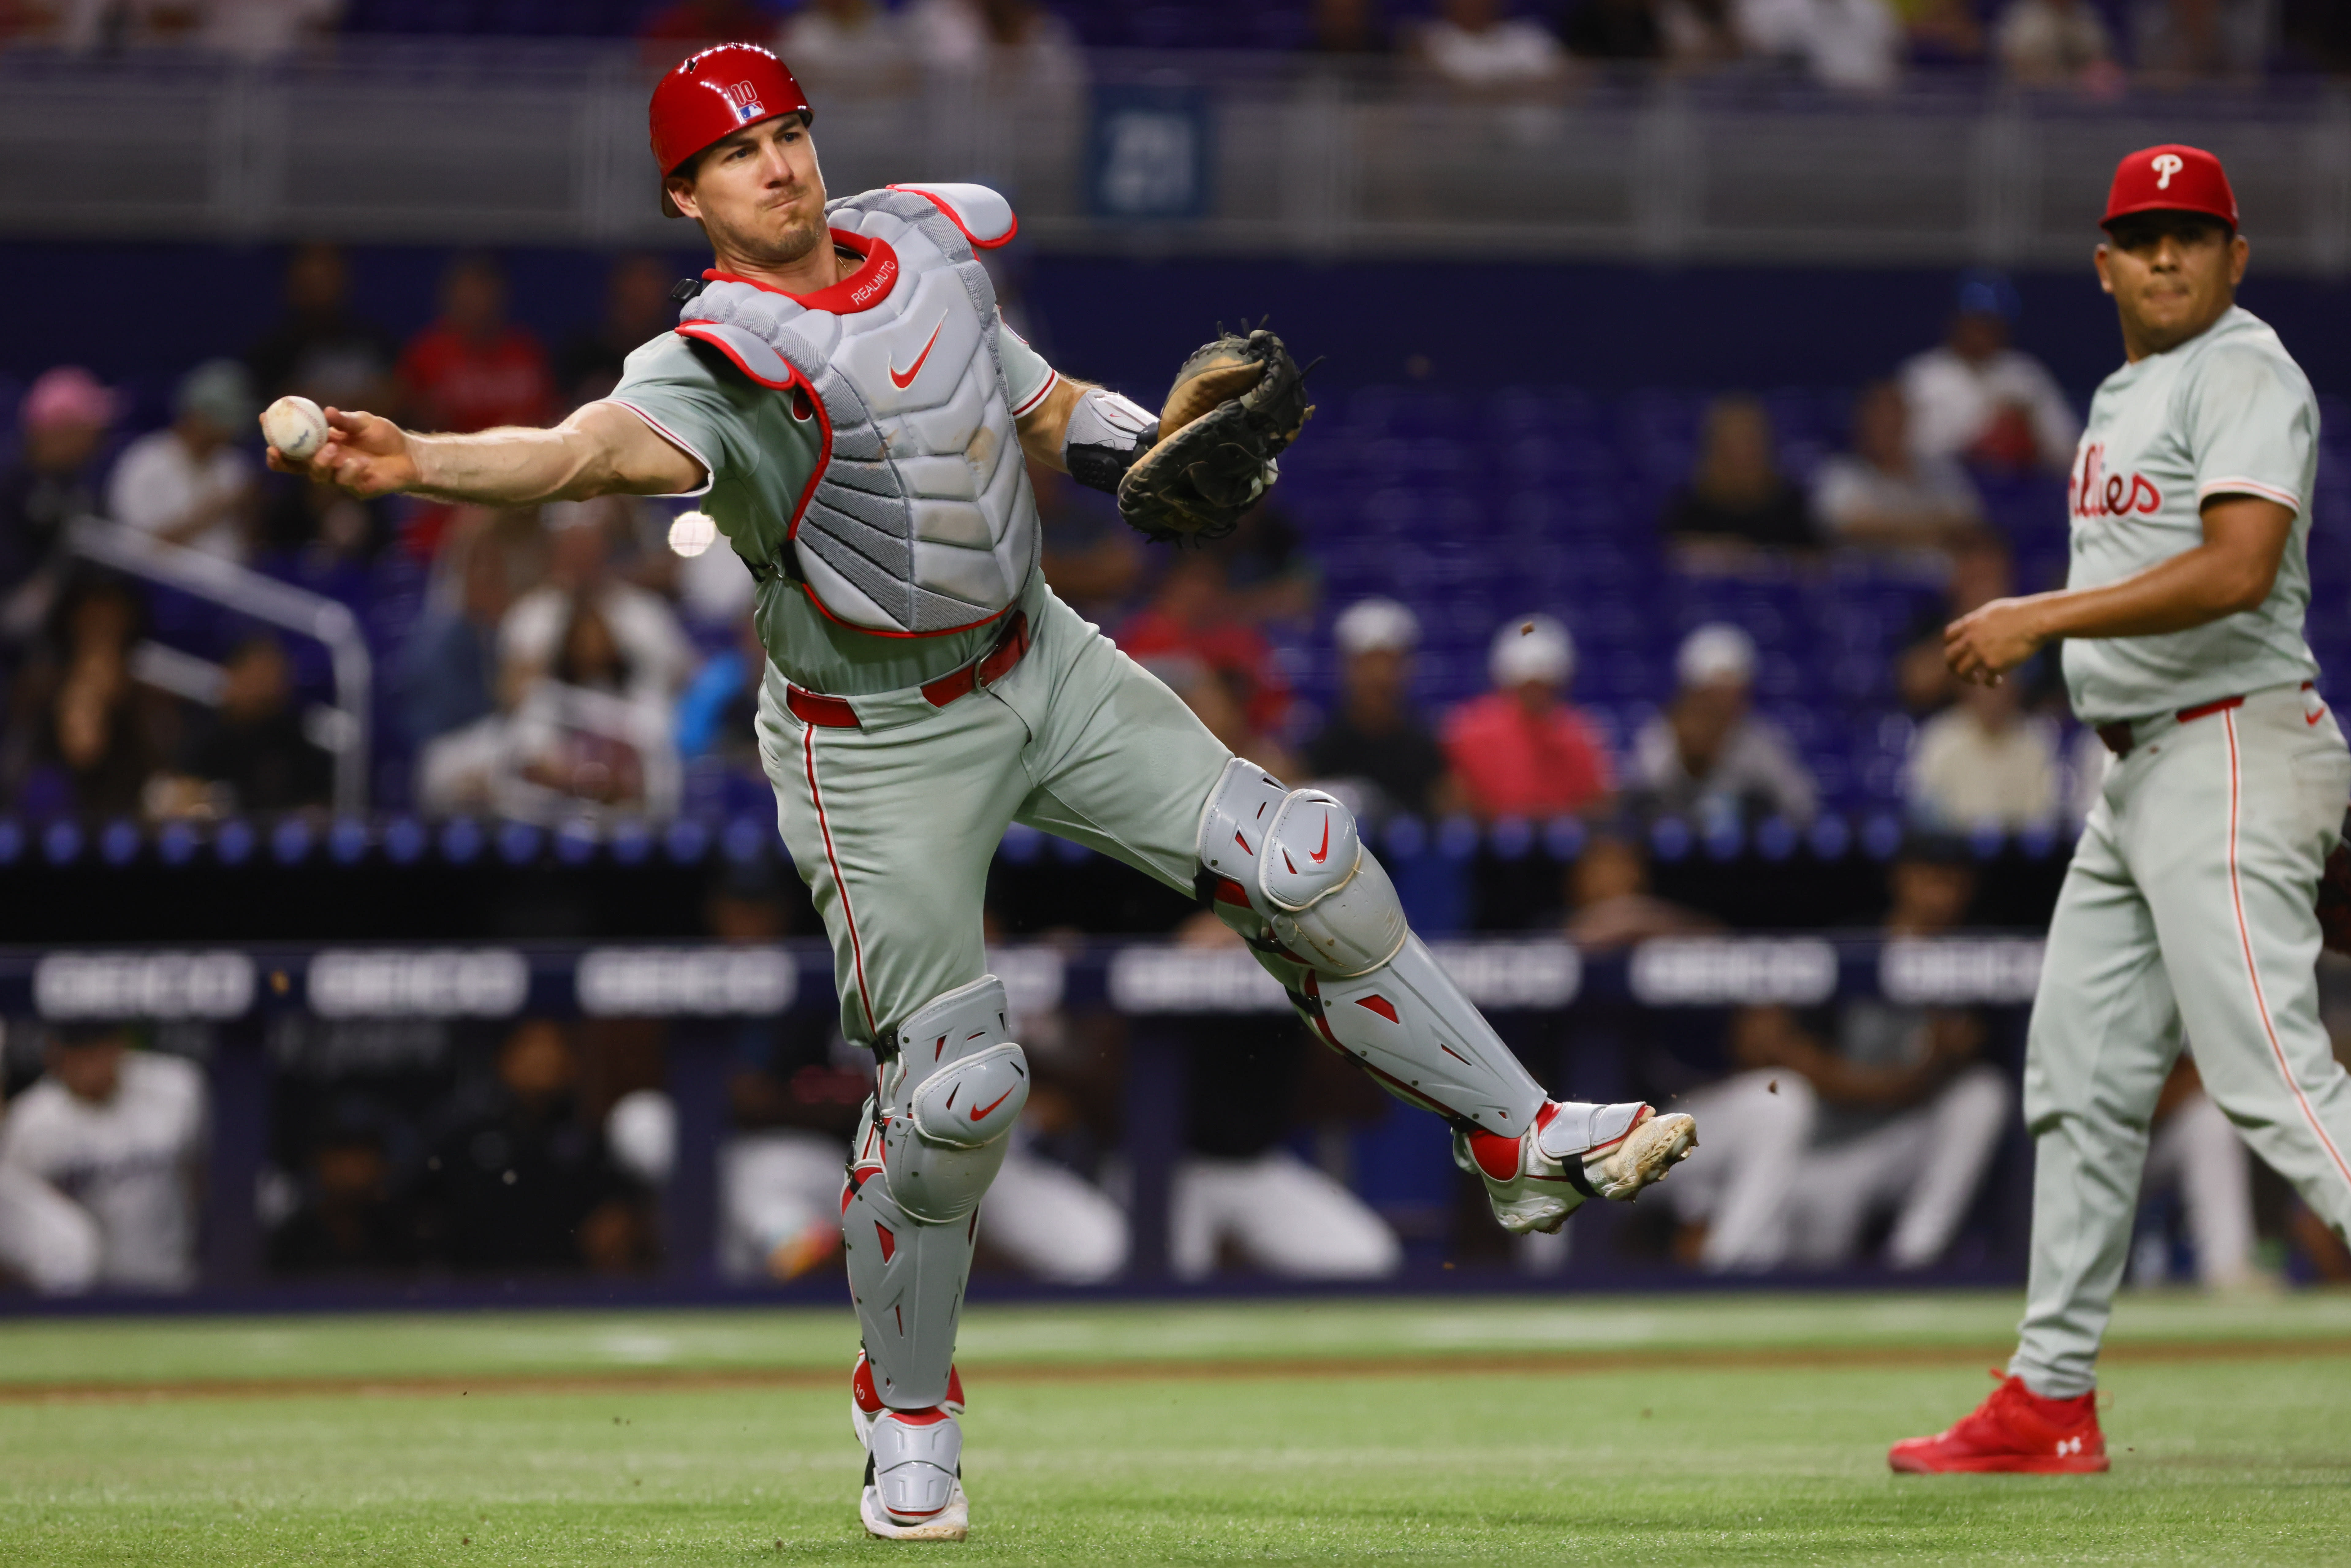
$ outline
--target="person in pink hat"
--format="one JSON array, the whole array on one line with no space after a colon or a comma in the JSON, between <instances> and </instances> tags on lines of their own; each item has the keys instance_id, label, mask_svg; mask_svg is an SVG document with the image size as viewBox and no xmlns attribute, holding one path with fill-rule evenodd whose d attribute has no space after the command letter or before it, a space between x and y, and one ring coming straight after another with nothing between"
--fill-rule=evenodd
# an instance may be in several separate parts
<instances>
[{"instance_id":1,"label":"person in pink hat","mask_svg":"<svg viewBox=\"0 0 2351 1568\"><path fill-rule=\"evenodd\" d=\"M116 396L86 369L63 365L42 373L28 389L18 409L19 440L0 464L0 644L20 642L39 624L54 594L54 560L63 528L74 518L97 510L96 457L116 412Z\"/></svg>"},{"instance_id":2,"label":"person in pink hat","mask_svg":"<svg viewBox=\"0 0 2351 1568\"><path fill-rule=\"evenodd\" d=\"M2073 709L2112 753L2053 916L2028 1037L2022 1109L2036 1147L2030 1273L2018 1350L1983 1406L1941 1434L1896 1443L1888 1460L1896 1472L2098 1473L2110 1466L2095 1408L2095 1364L2128 1249L2154 1114L2185 1039L2209 1093L2246 1142L2338 1233L2351 1231L2351 1082L2321 1022L2314 966L2324 937L2315 893L2342 831L2351 758L2303 632L2311 591L2306 553L2320 420L2310 382L2270 327L2235 303L2251 256L2227 173L2209 151L2170 143L2128 153L2116 170L2095 265L2116 305L2127 361L2095 394L2069 483L2070 572L2064 590L1987 603L1946 629L1946 662L1961 679L1992 685L2058 639Z\"/></svg>"}]
</instances>

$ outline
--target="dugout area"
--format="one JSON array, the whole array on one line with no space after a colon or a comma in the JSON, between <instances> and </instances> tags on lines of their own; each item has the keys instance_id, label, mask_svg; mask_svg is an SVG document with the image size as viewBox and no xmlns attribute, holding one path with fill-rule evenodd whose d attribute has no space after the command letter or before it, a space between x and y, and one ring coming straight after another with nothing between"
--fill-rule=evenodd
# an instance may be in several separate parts
<instances>
[{"instance_id":1,"label":"dugout area","mask_svg":"<svg viewBox=\"0 0 2351 1568\"><path fill-rule=\"evenodd\" d=\"M2251 1301L2137 1292L2119 1306L2103 1376L2114 1471L2099 1478L1894 1478L1883 1467L1886 1442L1940 1424L1974 1396L2013 1328L2012 1295L1703 1295L1050 1307L975 1304L963 1337L976 1527L955 1560L974 1563L1405 1563L2336 1562L2351 1519L2351 1296L2313 1291ZM849 1563L881 1559L841 1500L859 1461L841 1408L854 1326L826 1308L754 1311L16 1321L0 1326L0 1561L48 1565L262 1563L522 1564Z\"/></svg>"}]
</instances>

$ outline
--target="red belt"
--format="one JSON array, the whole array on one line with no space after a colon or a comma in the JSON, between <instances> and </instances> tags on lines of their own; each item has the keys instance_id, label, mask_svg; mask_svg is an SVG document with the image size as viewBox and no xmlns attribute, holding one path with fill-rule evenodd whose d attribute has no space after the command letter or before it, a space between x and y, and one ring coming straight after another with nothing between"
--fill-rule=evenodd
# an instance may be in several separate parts
<instances>
[{"instance_id":1,"label":"red belt","mask_svg":"<svg viewBox=\"0 0 2351 1568\"><path fill-rule=\"evenodd\" d=\"M977 690L994 685L1017 665L1031 643L1024 612L1017 612L995 644L982 657L920 687L923 695L933 707L943 707ZM805 724L818 727L851 728L861 727L855 708L848 699L814 693L788 684L786 706Z\"/></svg>"},{"instance_id":2,"label":"red belt","mask_svg":"<svg viewBox=\"0 0 2351 1568\"><path fill-rule=\"evenodd\" d=\"M2100 739L2116 758L2126 757L2134 748L2134 724L2128 721L2116 721L2097 726L2095 732ZM2240 706L2247 700L2243 695L2237 695L2179 709L2174 716L2176 722L2184 724ZM2314 682L2304 682L2300 688L2305 691L2314 689Z\"/></svg>"}]
</instances>

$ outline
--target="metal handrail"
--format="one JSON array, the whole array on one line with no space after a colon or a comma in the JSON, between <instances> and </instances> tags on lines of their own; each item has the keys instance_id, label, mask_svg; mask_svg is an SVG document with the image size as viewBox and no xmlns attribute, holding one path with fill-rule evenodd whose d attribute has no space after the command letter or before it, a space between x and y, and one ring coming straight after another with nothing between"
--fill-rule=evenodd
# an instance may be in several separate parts
<instances>
[{"instance_id":1,"label":"metal handrail","mask_svg":"<svg viewBox=\"0 0 2351 1568\"><path fill-rule=\"evenodd\" d=\"M371 734L372 660L356 616L341 602L277 580L218 557L168 542L120 524L88 516L74 522L66 532L66 547L71 553L121 572L180 590L235 612L318 641L328 650L342 723L329 735L334 758L334 805L339 813L358 813L367 809Z\"/></svg>"}]
</instances>

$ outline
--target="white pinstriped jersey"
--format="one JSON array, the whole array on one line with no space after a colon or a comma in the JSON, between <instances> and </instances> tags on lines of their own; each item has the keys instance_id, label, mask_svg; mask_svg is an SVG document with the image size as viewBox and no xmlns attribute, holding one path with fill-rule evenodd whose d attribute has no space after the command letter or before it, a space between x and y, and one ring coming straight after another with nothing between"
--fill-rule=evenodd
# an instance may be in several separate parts
<instances>
[{"instance_id":1,"label":"white pinstriped jersey","mask_svg":"<svg viewBox=\"0 0 2351 1568\"><path fill-rule=\"evenodd\" d=\"M2076 716L2091 724L2145 716L2246 692L2314 679L2318 670L2302 632L2310 593L2306 548L2318 448L2318 410L2309 382L2269 325L2234 307L2204 333L2174 350L2128 364L2105 380L2094 398L2067 490L2072 540L2068 588L2094 587L2122 580L2202 543L2201 503L2215 495L2242 494L2272 500L2294 511L2294 528L2272 591L2261 607L2183 632L2144 637L2068 640L2064 648L2064 671Z\"/></svg>"}]
</instances>

